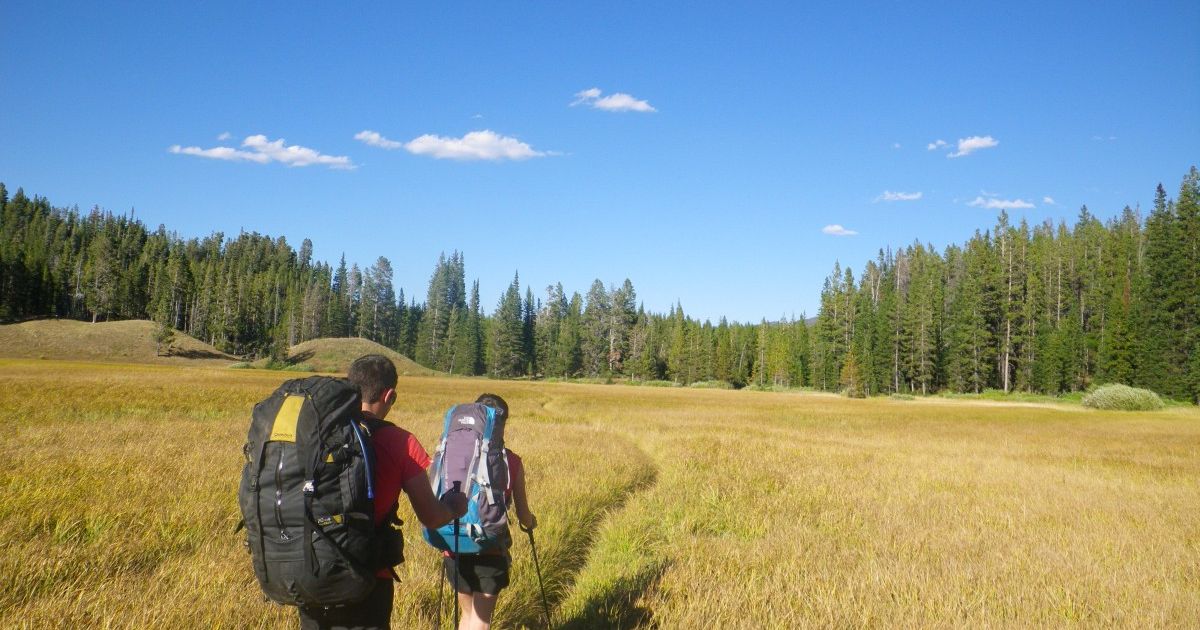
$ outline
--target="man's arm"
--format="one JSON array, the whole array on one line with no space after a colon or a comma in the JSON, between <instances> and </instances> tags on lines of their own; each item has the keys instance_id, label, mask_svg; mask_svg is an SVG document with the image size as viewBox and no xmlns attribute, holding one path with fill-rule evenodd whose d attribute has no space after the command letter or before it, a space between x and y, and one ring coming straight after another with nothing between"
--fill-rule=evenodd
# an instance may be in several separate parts
<instances>
[{"instance_id":1,"label":"man's arm","mask_svg":"<svg viewBox=\"0 0 1200 630\"><path fill-rule=\"evenodd\" d=\"M405 481L403 487L415 514L420 522L426 527L431 529L439 527L466 513L467 501L465 495L460 492L446 493L440 501L433 493L428 478L424 475L414 475Z\"/></svg>"}]
</instances>

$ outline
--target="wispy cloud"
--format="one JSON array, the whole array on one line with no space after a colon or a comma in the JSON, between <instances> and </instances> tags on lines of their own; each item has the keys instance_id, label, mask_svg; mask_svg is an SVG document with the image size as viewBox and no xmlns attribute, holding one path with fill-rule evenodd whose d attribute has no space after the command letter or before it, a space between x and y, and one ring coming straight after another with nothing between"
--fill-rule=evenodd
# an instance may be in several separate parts
<instances>
[{"instance_id":1,"label":"wispy cloud","mask_svg":"<svg viewBox=\"0 0 1200 630\"><path fill-rule=\"evenodd\" d=\"M874 199L874 202L878 202L882 201L886 202L905 201L913 201L921 199L923 196L923 192L915 192L911 193L905 192L895 192L886 190Z\"/></svg>"},{"instance_id":2,"label":"wispy cloud","mask_svg":"<svg viewBox=\"0 0 1200 630\"><path fill-rule=\"evenodd\" d=\"M927 150L931 151L939 149L948 146L947 142L941 139L939 139L933 142L932 142L927 145Z\"/></svg>"},{"instance_id":3,"label":"wispy cloud","mask_svg":"<svg viewBox=\"0 0 1200 630\"><path fill-rule=\"evenodd\" d=\"M978 195L975 199L967 203L968 206L977 207L988 209L1027 209L1035 207L1033 203L1021 199L1007 200L996 198L986 198Z\"/></svg>"},{"instance_id":4,"label":"wispy cloud","mask_svg":"<svg viewBox=\"0 0 1200 630\"><path fill-rule=\"evenodd\" d=\"M290 167L300 167L314 165L322 165L330 168L347 170L356 168L348 156L334 156L323 154L313 149L297 145L286 145L283 138L271 142L265 135L250 135L242 141L241 149L220 146L206 149L195 146L184 147L180 145L172 145L167 151L177 154L231 161L246 161L264 164L277 161Z\"/></svg>"},{"instance_id":5,"label":"wispy cloud","mask_svg":"<svg viewBox=\"0 0 1200 630\"><path fill-rule=\"evenodd\" d=\"M386 138L377 132L369 130L365 130L356 134L353 138L368 145L391 150L402 148L404 145L400 142L391 140Z\"/></svg>"},{"instance_id":6,"label":"wispy cloud","mask_svg":"<svg viewBox=\"0 0 1200 630\"><path fill-rule=\"evenodd\" d=\"M1094 141L1113 141L1117 140L1117 137L1111 135L1106 137L1098 135L1091 136Z\"/></svg>"},{"instance_id":7,"label":"wispy cloud","mask_svg":"<svg viewBox=\"0 0 1200 630\"><path fill-rule=\"evenodd\" d=\"M901 143L897 142L895 143L893 143L892 148L894 149L898 149L902 148L902 147Z\"/></svg>"},{"instance_id":8,"label":"wispy cloud","mask_svg":"<svg viewBox=\"0 0 1200 630\"><path fill-rule=\"evenodd\" d=\"M512 137L503 136L489 130L467 132L462 138L444 137L430 134L422 135L403 145L408 152L418 155L425 155L438 159L448 159L462 161L471 161L486 160L490 161L521 160L555 154L551 152L534 150L531 146Z\"/></svg>"},{"instance_id":9,"label":"wispy cloud","mask_svg":"<svg viewBox=\"0 0 1200 630\"><path fill-rule=\"evenodd\" d=\"M226 141L232 138L232 134L226 131L218 135L217 138L218 141Z\"/></svg>"},{"instance_id":10,"label":"wispy cloud","mask_svg":"<svg viewBox=\"0 0 1200 630\"><path fill-rule=\"evenodd\" d=\"M619 92L604 96L600 89L595 87L575 93L575 99L569 106L586 105L596 109L621 112L630 111L648 113L657 112L656 108L650 105L647 100L639 99L629 94Z\"/></svg>"},{"instance_id":11,"label":"wispy cloud","mask_svg":"<svg viewBox=\"0 0 1200 630\"><path fill-rule=\"evenodd\" d=\"M825 234L836 236L853 236L859 233L856 231L847 229L838 223L824 226L821 231Z\"/></svg>"},{"instance_id":12,"label":"wispy cloud","mask_svg":"<svg viewBox=\"0 0 1200 630\"><path fill-rule=\"evenodd\" d=\"M174 154L189 155L213 159L233 161L249 161L264 164L271 160L267 155L250 151L244 151L230 147L216 147L205 149L195 146L183 147L179 145L173 145L167 150Z\"/></svg>"},{"instance_id":13,"label":"wispy cloud","mask_svg":"<svg viewBox=\"0 0 1200 630\"><path fill-rule=\"evenodd\" d=\"M948 155L949 158L954 158L966 156L978 150L992 148L999 144L997 140L989 135L987 136L973 136L957 140L957 151Z\"/></svg>"},{"instance_id":14,"label":"wispy cloud","mask_svg":"<svg viewBox=\"0 0 1200 630\"><path fill-rule=\"evenodd\" d=\"M1055 201L1052 197L1048 196L1044 196L1042 202L1047 205L1056 205Z\"/></svg>"}]
</instances>

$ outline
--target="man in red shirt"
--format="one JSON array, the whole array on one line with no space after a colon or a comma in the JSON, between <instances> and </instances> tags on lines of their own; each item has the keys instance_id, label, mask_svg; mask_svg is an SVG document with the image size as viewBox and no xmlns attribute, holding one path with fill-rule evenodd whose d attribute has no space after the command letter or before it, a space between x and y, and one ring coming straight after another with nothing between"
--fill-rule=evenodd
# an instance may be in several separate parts
<instances>
[{"instance_id":1,"label":"man in red shirt","mask_svg":"<svg viewBox=\"0 0 1200 630\"><path fill-rule=\"evenodd\" d=\"M440 498L434 496L425 471L430 464L430 457L414 435L400 427L382 426L371 433L371 441L376 460L375 479L375 524L382 527L394 508L398 507L399 493L405 493L419 521L427 528L437 528L465 514L468 500L461 492L447 494ZM394 594L391 572L386 568L378 573L376 587L363 601L353 605L330 608L298 608L302 630L349 628L389 628ZM396 402L397 371L391 360L381 355L374 354L361 357L351 364L347 379L360 389L363 416L383 420Z\"/></svg>"}]
</instances>

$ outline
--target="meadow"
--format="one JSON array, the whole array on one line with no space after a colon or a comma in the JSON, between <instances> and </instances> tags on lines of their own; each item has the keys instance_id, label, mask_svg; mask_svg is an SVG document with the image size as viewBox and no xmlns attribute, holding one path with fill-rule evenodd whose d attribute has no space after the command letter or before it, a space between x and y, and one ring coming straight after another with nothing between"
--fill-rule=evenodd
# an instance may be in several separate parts
<instances>
[{"instance_id":1,"label":"meadow","mask_svg":"<svg viewBox=\"0 0 1200 630\"><path fill-rule=\"evenodd\" d=\"M920 399L853 400L826 394L656 388L402 376L399 402L390 419L411 430L431 449L447 406L494 390L513 406L507 444L526 461L539 557L556 627L1198 627L1200 615L1200 410L1183 407L1143 413L1094 411L1071 405ZM237 525L236 491L250 407L295 373L156 365L128 365L0 358L0 447L8 459L0 474L0 627L294 627L295 611L262 601ZM397 628L430 628L438 617L438 557L422 543L409 507L401 502L409 542L393 619ZM496 627L541 627L541 602L527 538L518 533L514 551L514 583L500 600Z\"/></svg>"}]
</instances>

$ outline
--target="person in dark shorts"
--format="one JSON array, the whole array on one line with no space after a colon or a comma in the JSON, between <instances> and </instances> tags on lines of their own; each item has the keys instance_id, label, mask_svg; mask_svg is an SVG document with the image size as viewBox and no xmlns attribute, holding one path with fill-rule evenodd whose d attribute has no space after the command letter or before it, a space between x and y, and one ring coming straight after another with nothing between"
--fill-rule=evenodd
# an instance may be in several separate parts
<instances>
[{"instance_id":1,"label":"person in dark shorts","mask_svg":"<svg viewBox=\"0 0 1200 630\"><path fill-rule=\"evenodd\" d=\"M457 563L450 551L443 554L444 572L449 583L458 585L457 599L462 613L459 630L489 630L499 592L508 586L511 557L507 548L476 554L459 554ZM520 457L511 450L507 450L507 460L511 484L504 494L508 505L516 508L517 519L524 529L536 528L537 520L530 510L526 490L524 468ZM507 404L500 396L493 394L483 394L476 401L497 410L507 420L509 410Z\"/></svg>"},{"instance_id":2,"label":"person in dark shorts","mask_svg":"<svg viewBox=\"0 0 1200 630\"><path fill-rule=\"evenodd\" d=\"M397 426L387 426L375 431L371 436L377 467L374 473L374 486L376 491L374 520L377 526L384 524L401 493L405 493L419 521L427 527L437 527L464 515L468 499L461 493L448 493L440 500L434 496L425 474L430 462L429 456L415 436ZM326 608L298 608L301 630L354 628L371 629L389 629L394 595L392 573L385 568L377 574L375 587L365 600L351 605ZM387 416L397 399L397 373L391 360L381 355L365 355L351 365L347 378L360 389L362 415L383 420Z\"/></svg>"}]
</instances>

